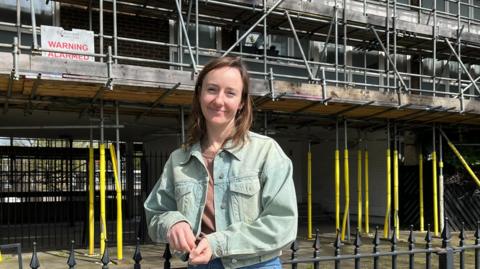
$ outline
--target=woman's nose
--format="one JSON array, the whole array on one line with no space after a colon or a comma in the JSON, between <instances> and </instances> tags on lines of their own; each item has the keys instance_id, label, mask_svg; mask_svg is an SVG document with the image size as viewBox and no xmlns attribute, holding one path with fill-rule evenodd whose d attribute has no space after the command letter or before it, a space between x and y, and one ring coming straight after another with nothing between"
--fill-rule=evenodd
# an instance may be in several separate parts
<instances>
[{"instance_id":1,"label":"woman's nose","mask_svg":"<svg viewBox=\"0 0 480 269\"><path fill-rule=\"evenodd\" d=\"M222 106L224 102L223 97L224 96L220 93L221 94L216 95L214 100L214 104L220 106Z\"/></svg>"}]
</instances>

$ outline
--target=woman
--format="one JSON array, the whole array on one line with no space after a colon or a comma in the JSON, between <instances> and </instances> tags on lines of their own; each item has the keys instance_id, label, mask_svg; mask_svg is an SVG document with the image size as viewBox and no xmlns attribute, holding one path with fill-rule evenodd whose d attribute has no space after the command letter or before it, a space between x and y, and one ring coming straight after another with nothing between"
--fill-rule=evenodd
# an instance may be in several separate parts
<instances>
[{"instance_id":1,"label":"woman","mask_svg":"<svg viewBox=\"0 0 480 269\"><path fill-rule=\"evenodd\" d=\"M189 264L198 268L281 268L280 257L280 250L295 239L297 228L297 207L292 172L292 163L276 142L272 139L249 131L252 121L252 104L248 93L249 87L249 77L246 69L239 57L221 57L213 60L205 66L199 75L195 87L192 106L192 123L189 130L189 139L185 146L173 152L166 163L162 175L144 204L146 212L149 234L153 241L169 243L173 251L187 253Z\"/></svg>"}]
</instances>

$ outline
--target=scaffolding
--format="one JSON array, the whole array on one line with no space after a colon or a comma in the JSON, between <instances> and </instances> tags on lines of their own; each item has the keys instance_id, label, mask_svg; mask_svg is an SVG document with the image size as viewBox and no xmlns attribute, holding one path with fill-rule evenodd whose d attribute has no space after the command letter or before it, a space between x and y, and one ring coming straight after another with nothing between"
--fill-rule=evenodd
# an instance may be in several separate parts
<instances>
[{"instance_id":1,"label":"scaffolding","mask_svg":"<svg viewBox=\"0 0 480 269\"><path fill-rule=\"evenodd\" d=\"M12 107L29 112L43 109L78 112L81 117L93 110L116 115L116 127L120 113L134 115L139 119L146 116L181 115L182 137L184 142L184 112L189 110L196 75L210 58L225 55L238 55L248 64L252 80L251 92L256 110L268 113L280 121L293 115L303 118L304 125L314 122L332 126L344 120L370 130L385 128L389 119L395 120L393 137L388 134L387 158L390 158L390 141L395 141L393 153L397 151L397 129L404 124L430 127L434 124L480 124L480 82L480 6L477 1L395 0L378 1L336 0L323 1L273 0L187 0L151 1L129 0L79 0L48 1L53 10L73 9L88 13L86 30L94 31L95 53L72 52L67 50L41 48L38 39L41 28L36 22L36 1L30 1L26 10L24 0L16 0L16 20L0 22L0 30L14 34L12 42L0 43L0 54L5 60L0 63L0 100L5 114ZM127 36L120 31L119 16L130 18L139 17L165 22L156 30L166 34L168 41ZM385 234L391 231L389 213L394 215L394 225L398 230L398 171L393 183L395 189L393 213L387 212ZM94 57L94 62L82 62L69 59L52 59L40 55L47 52ZM149 57L129 51L125 44L166 51L158 57ZM347 203L343 226L349 225ZM337 133L336 160L340 159ZM337 206L336 227L341 227ZM345 157L348 161L347 141L345 137ZM61 20L55 19L55 26L63 26ZM31 20L25 25L25 12ZM398 158L392 170L397 170ZM361 172L357 185L361 186ZM340 178L338 165L337 185Z\"/></svg>"},{"instance_id":2,"label":"scaffolding","mask_svg":"<svg viewBox=\"0 0 480 269\"><path fill-rule=\"evenodd\" d=\"M480 31L480 7L468 2L445 0L443 8L437 6L438 1L408 4L398 1L356 1L338 0L325 2L284 0L270 1L165 1L143 5L134 1L86 1L57 1L50 4L56 8L67 6L87 9L89 17L89 29L99 29L94 34L97 48L94 54L74 53L96 58L97 76L79 70L75 78L63 77L63 83L68 79L92 83L88 94L72 96L82 100L78 105L85 107L91 97L92 103L100 98L119 101L123 109L151 111L176 90L185 90L189 83L181 83L177 86L169 79L162 77L143 85L148 88L154 87L152 83L162 83L156 99L136 100L134 93L124 98L115 95L116 90L132 91L114 67L120 63L154 66L170 70L181 70L196 73L209 58L227 54L240 55L251 67L252 76L270 86L267 92L260 91L254 102L259 109L293 112L318 112L317 104L333 103L331 111L320 113L338 117L335 104L363 104L363 108L393 107L401 110L439 112L453 122L459 119L452 114L462 114L461 120L473 121L463 114L479 112L470 104L480 93L478 83L480 68L476 63L480 58L478 35ZM39 28L36 23L35 1L30 2L30 26L22 23L22 1L17 1L17 22L0 22L3 29L16 30L17 35L13 42L0 44L2 48L10 49L13 56L9 73L2 76L2 90L7 91L2 99L5 113L10 104L22 104L29 107L61 106L61 102L54 102L39 98L49 79L54 79L47 69L44 73L32 69L26 71L19 62L25 54L35 58L44 51L72 55L71 51L41 48L38 43ZM170 27L166 30L177 36L166 43L118 35L117 14L135 14L170 21ZM118 43L146 44L169 49L170 55L165 60L149 59L123 55ZM368 104L351 94L338 97L329 95L329 87L375 91L398 96L396 100L387 104L381 99L373 98L374 102ZM214 48L201 47L199 28L207 25L222 33L222 39L232 40ZM321 94L297 94L293 91L282 90L277 81L293 81L304 84L319 85ZM14 88L19 87L15 81L24 78L32 88L27 96L20 96ZM377 118L388 118L394 110L378 109L371 113L358 113ZM279 99L299 100L295 109L285 108L273 103ZM277 37L288 37L283 45L290 51L282 54L273 44ZM436 106L435 101L423 102L411 96L443 97L441 104ZM176 97L163 105L189 105L187 100ZM113 20L110 34L105 31L105 17L107 13ZM135 105L124 104L130 96L135 101ZM246 38L257 38L253 45L246 42ZM30 35L31 45L21 41ZM431 121L445 120L443 116ZM348 116L356 116L352 110ZM92 25L95 19L99 25Z\"/></svg>"}]
</instances>

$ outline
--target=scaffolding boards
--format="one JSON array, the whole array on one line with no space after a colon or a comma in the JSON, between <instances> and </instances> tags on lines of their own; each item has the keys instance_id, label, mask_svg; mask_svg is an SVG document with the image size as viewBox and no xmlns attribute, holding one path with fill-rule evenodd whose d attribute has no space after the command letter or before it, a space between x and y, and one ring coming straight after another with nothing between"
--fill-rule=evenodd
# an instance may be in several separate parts
<instances>
[{"instance_id":1,"label":"scaffolding boards","mask_svg":"<svg viewBox=\"0 0 480 269\"><path fill-rule=\"evenodd\" d=\"M171 1L155 2L145 6L133 1L101 1L92 4L88 1L57 1L52 4L62 12L62 8L78 8L88 12L89 30L93 30L97 47L94 54L88 53L97 62L88 62L40 57L41 52L50 51L73 54L67 51L47 49L38 45L39 28L35 22L35 4L30 6L31 25L3 22L4 27L19 33L16 39L2 45L7 60L1 64L0 91L5 91L2 100L5 112L10 107L21 107L27 110L49 107L62 107L63 99L76 98L77 107L70 106L70 110L84 112L97 98L120 103L123 110L140 115L145 112L171 111L179 105L189 105L194 75L209 58L228 53L241 56L249 64L254 81L252 92L256 97L257 110L308 113L331 117L343 109L360 105L343 115L359 119L371 117L383 119L402 117L420 111L428 112L416 121L476 123L468 114L477 114L479 110L475 98L480 92L477 84L480 54L478 36L480 29L476 6L460 2L445 1L449 6L458 5L457 13L441 11L434 0L433 7L408 5L395 1L331 1L327 2L282 0L272 1ZM135 14L165 20L169 26L159 30L176 37L165 42L123 36L117 32L120 26L117 17ZM119 45L128 44L145 44L168 49L169 53L161 60L130 56ZM199 27L215 27L221 42L213 48L201 46ZM28 35L33 37L30 46L21 41ZM462 13L465 8L472 10L467 16ZM256 38L255 42L247 42L252 38ZM107 24L111 30L105 31ZM435 112L437 117L429 117ZM285 102L274 102L281 99Z\"/></svg>"}]
</instances>

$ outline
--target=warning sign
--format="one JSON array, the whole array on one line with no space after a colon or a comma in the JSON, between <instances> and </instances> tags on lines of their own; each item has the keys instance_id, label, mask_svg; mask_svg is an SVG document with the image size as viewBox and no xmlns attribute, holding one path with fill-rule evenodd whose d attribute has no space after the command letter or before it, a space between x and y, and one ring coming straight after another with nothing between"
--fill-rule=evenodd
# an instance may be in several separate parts
<instances>
[{"instance_id":1,"label":"warning sign","mask_svg":"<svg viewBox=\"0 0 480 269\"><path fill-rule=\"evenodd\" d=\"M47 50L59 50L67 52L78 52L84 54L88 53L93 54L94 52L94 35L93 31L74 29L71 31L67 31L60 27L49 26L41 25L41 48ZM43 51L42 56L53 58L59 58L83 61L94 61L94 57L79 54L75 54L55 52L51 52Z\"/></svg>"}]
</instances>

